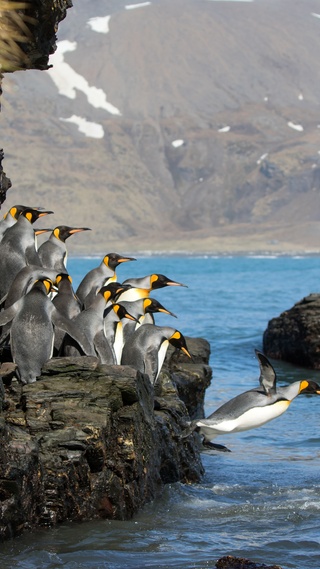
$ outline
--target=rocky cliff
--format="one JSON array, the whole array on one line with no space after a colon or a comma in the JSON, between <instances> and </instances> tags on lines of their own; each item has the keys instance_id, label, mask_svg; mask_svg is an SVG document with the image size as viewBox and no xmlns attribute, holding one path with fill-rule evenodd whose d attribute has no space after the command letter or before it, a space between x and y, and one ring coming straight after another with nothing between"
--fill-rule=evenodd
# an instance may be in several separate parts
<instances>
[{"instance_id":1,"label":"rocky cliff","mask_svg":"<svg viewBox=\"0 0 320 569\"><path fill-rule=\"evenodd\" d=\"M68 520L78 521L99 518L128 519L146 503L159 494L164 484L178 481L197 482L204 473L196 441L181 439L180 434L190 416L203 416L203 405L205 390L211 380L211 369L208 365L209 345L205 340L188 338L188 343L193 359L192 365L170 350L159 382L154 389L148 378L128 366L113 366L99 365L96 358L84 357L51 359L45 367L39 382L21 387L14 378L10 364L3 365L0 371L4 384L1 394L0 428L2 442L0 452L0 538L5 539L35 527L51 525Z\"/></svg>"}]
</instances>

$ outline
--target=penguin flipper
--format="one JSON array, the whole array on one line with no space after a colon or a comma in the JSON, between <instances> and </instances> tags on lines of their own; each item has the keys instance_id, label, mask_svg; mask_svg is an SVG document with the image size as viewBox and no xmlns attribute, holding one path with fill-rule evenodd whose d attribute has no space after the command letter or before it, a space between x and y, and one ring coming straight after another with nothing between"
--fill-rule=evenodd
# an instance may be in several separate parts
<instances>
[{"instance_id":1,"label":"penguin flipper","mask_svg":"<svg viewBox=\"0 0 320 569\"><path fill-rule=\"evenodd\" d=\"M53 325L60 328L71 336L79 345L84 354L88 356L96 356L96 354L93 347L89 341L86 335L73 321L69 320L62 315L57 309L54 309L52 313L52 321Z\"/></svg>"},{"instance_id":2,"label":"penguin flipper","mask_svg":"<svg viewBox=\"0 0 320 569\"><path fill-rule=\"evenodd\" d=\"M0 326L3 326L7 324L11 321L13 320L13 319L19 311L21 306L23 302L23 299L19 299L13 304L9 307L0 313Z\"/></svg>"},{"instance_id":3,"label":"penguin flipper","mask_svg":"<svg viewBox=\"0 0 320 569\"><path fill-rule=\"evenodd\" d=\"M200 451L201 453L212 454L210 451L230 452L232 451L225 446L220 444L214 443L210 442L212 441L207 441L203 440L201 448L200 446Z\"/></svg>"},{"instance_id":4,"label":"penguin flipper","mask_svg":"<svg viewBox=\"0 0 320 569\"><path fill-rule=\"evenodd\" d=\"M258 359L260 369L260 373L259 382L262 387L267 395L276 393L276 374L274 369L267 357L264 354L257 350L255 350L255 354Z\"/></svg>"},{"instance_id":5,"label":"penguin flipper","mask_svg":"<svg viewBox=\"0 0 320 569\"><path fill-rule=\"evenodd\" d=\"M95 335L94 340L94 348L96 352L99 357L101 363L111 365L116 364L115 356L114 356L111 348L107 339L102 330Z\"/></svg>"}]
</instances>

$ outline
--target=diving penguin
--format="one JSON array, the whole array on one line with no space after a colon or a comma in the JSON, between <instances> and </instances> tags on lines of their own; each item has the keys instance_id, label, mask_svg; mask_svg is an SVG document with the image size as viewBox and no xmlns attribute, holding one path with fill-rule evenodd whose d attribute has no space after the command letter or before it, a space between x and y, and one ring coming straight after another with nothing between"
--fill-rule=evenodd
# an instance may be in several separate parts
<instances>
[{"instance_id":1,"label":"diving penguin","mask_svg":"<svg viewBox=\"0 0 320 569\"><path fill-rule=\"evenodd\" d=\"M78 297L85 307L88 307L100 288L108 284L108 282L115 281L117 280L115 269L120 263L137 260L133 258L122 256L116 253L110 253L105 255L100 265L87 273L80 283L76 291Z\"/></svg>"},{"instance_id":2,"label":"diving penguin","mask_svg":"<svg viewBox=\"0 0 320 569\"><path fill-rule=\"evenodd\" d=\"M148 375L152 384L154 385L159 376L169 344L183 351L187 356L192 358L188 350L185 339L181 332L171 327L162 327L151 324L145 324L137 329L129 338L125 344L123 349L121 361L121 365L129 365L141 372Z\"/></svg>"},{"instance_id":3,"label":"diving penguin","mask_svg":"<svg viewBox=\"0 0 320 569\"><path fill-rule=\"evenodd\" d=\"M52 281L45 277L36 281L30 291L7 309L0 313L0 325L4 325L11 321L10 338L11 351L13 360L17 365L17 376L23 384L35 382L40 375L44 363L52 357L52 353L54 341L54 326L62 328L79 343L80 347L86 355L95 355L84 332L58 312L48 297L53 287Z\"/></svg>"},{"instance_id":4,"label":"diving penguin","mask_svg":"<svg viewBox=\"0 0 320 569\"><path fill-rule=\"evenodd\" d=\"M66 268L67 266L67 250L65 242L70 236L80 232L91 230L88 228L78 228L62 225L54 228L48 240L43 242L39 247L38 252L42 266L57 270L58 273L67 272Z\"/></svg>"},{"instance_id":5,"label":"diving penguin","mask_svg":"<svg viewBox=\"0 0 320 569\"><path fill-rule=\"evenodd\" d=\"M228 401L215 411L206 419L195 420L191 422L182 436L185 437L195 431L203 435L203 447L218 450L229 451L225 446L209 442L218 436L256 428L282 415L288 408L291 402L300 394L315 394L320 395L320 386L313 381L305 380L298 381L283 387L276 387L276 374L274 369L266 356L257 350L255 351L260 367L259 387L250 390L240 394Z\"/></svg>"},{"instance_id":6,"label":"diving penguin","mask_svg":"<svg viewBox=\"0 0 320 569\"><path fill-rule=\"evenodd\" d=\"M146 276L138 278L130 278L125 280L122 284L128 284L132 286L128 291L124 291L119 298L119 302L126 301L132 301L143 298L148 297L151 291L162 288L168 286L179 286L186 287L187 285L182 284L178 282L168 279L165 275L161 274L151 274Z\"/></svg>"}]
</instances>

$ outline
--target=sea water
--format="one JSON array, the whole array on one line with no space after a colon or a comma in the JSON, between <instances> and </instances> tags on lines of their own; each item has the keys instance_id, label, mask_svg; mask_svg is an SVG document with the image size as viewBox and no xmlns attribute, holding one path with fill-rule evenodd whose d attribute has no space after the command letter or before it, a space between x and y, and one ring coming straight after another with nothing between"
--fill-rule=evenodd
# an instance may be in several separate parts
<instances>
[{"instance_id":1,"label":"sea water","mask_svg":"<svg viewBox=\"0 0 320 569\"><path fill-rule=\"evenodd\" d=\"M217 441L227 446L233 452L202 456L206 474L199 484L185 485L178 483L166 486L162 496L147 506L130 521L95 521L81 524L65 523L54 528L37 530L0 545L0 569L55 569L61 567L72 569L174 568L183 569L215 567L216 560L223 555L235 555L270 564L277 563L285 569L320 569L320 433L320 399L315 396L299 396L284 415L256 430L220 437ZM176 326L185 336L205 337L211 344L212 383L206 394L206 415L236 394L258 385L259 369L254 349L262 349L262 337L269 320L309 294L320 291L320 259L316 257L145 257L119 266L117 270L118 281L122 281L131 276L143 276L156 271L189 287L168 287L154 292L153 296L178 316L177 320L162 314L157 315L156 324ZM280 385L304 378L311 378L320 383L320 373L272 360ZM68 268L76 287L85 273L100 263L101 258L69 258Z\"/></svg>"}]
</instances>

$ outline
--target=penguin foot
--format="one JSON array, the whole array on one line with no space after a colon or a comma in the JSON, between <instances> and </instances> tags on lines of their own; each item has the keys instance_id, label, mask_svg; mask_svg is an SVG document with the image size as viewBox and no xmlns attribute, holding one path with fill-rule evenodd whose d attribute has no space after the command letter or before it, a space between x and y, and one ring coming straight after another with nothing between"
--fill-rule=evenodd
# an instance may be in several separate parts
<instances>
[{"instance_id":1,"label":"penguin foot","mask_svg":"<svg viewBox=\"0 0 320 569\"><path fill-rule=\"evenodd\" d=\"M210 441L203 441L202 443L202 447L200 448L201 452L208 452L209 454L211 453L207 451L214 450L224 452L230 452L232 451L225 446L220 444L214 443L213 443Z\"/></svg>"}]
</instances>

